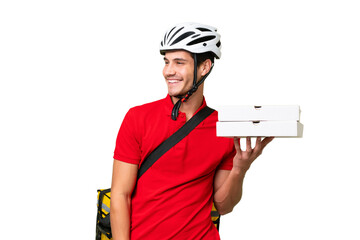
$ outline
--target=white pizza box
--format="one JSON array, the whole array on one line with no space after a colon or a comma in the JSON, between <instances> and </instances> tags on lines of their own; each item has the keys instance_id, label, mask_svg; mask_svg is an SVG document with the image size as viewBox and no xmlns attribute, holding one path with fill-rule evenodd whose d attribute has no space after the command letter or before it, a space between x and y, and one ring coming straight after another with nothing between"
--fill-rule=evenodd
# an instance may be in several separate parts
<instances>
[{"instance_id":1,"label":"white pizza box","mask_svg":"<svg viewBox=\"0 0 360 240\"><path fill-rule=\"evenodd\" d=\"M271 136L278 137L302 137L303 131L303 124L297 121L245 121L241 122L216 122L216 130L217 136L222 137L267 137Z\"/></svg>"},{"instance_id":2,"label":"white pizza box","mask_svg":"<svg viewBox=\"0 0 360 240\"><path fill-rule=\"evenodd\" d=\"M300 107L297 105L265 105L261 106L241 105L233 106L223 106L218 108L218 121L260 121L264 120L279 121L300 121Z\"/></svg>"}]
</instances>

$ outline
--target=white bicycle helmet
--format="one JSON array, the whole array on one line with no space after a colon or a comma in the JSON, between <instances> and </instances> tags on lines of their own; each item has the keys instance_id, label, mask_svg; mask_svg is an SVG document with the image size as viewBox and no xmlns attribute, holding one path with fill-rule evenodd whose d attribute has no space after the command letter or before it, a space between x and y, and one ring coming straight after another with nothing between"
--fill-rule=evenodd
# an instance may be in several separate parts
<instances>
[{"instance_id":1,"label":"white bicycle helmet","mask_svg":"<svg viewBox=\"0 0 360 240\"><path fill-rule=\"evenodd\" d=\"M184 23L178 24L170 29L166 32L163 39L160 44L160 52L163 56L167 50L185 50L191 53L195 53L195 54L208 52L212 52L217 59L220 59L221 55L221 49L220 34L217 33L217 29L210 26L197 23L187 22L189 23Z\"/></svg>"}]
</instances>

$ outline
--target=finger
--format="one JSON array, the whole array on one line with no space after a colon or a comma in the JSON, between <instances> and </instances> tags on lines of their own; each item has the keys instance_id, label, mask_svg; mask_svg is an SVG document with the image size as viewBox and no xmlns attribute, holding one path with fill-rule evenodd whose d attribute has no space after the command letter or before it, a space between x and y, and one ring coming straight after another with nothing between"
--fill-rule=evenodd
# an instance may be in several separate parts
<instances>
[{"instance_id":1,"label":"finger","mask_svg":"<svg viewBox=\"0 0 360 240\"><path fill-rule=\"evenodd\" d=\"M261 149L261 145L262 145L261 141L261 137L257 137L256 142L256 144L254 148L254 151L259 151L257 150Z\"/></svg>"},{"instance_id":2,"label":"finger","mask_svg":"<svg viewBox=\"0 0 360 240\"><path fill-rule=\"evenodd\" d=\"M264 148L265 148L267 144L271 142L274 138L275 137L266 137L262 140L261 144L263 149Z\"/></svg>"},{"instance_id":3,"label":"finger","mask_svg":"<svg viewBox=\"0 0 360 240\"><path fill-rule=\"evenodd\" d=\"M251 151L252 150L251 145L251 139L252 138L248 137L246 139L246 151Z\"/></svg>"},{"instance_id":4,"label":"finger","mask_svg":"<svg viewBox=\"0 0 360 240\"><path fill-rule=\"evenodd\" d=\"M240 142L240 138L234 137L234 143L235 149L237 152L241 152Z\"/></svg>"}]
</instances>

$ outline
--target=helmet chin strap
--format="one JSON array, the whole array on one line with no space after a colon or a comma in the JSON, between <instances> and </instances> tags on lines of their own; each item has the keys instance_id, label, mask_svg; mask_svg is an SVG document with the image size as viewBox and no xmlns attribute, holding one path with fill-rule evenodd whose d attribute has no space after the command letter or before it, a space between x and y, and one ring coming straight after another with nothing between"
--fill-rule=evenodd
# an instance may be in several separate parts
<instances>
[{"instance_id":1,"label":"helmet chin strap","mask_svg":"<svg viewBox=\"0 0 360 240\"><path fill-rule=\"evenodd\" d=\"M188 91L186 95L179 95L174 97L179 98L179 99L174 105L171 116L172 120L176 120L178 116L180 107L182 103L187 101L190 97L198 88L205 80L210 73L213 67L213 63L208 73L202 77L200 81L198 83L197 80L197 56L194 52L193 56L194 60L194 71L193 84L192 88Z\"/></svg>"}]
</instances>

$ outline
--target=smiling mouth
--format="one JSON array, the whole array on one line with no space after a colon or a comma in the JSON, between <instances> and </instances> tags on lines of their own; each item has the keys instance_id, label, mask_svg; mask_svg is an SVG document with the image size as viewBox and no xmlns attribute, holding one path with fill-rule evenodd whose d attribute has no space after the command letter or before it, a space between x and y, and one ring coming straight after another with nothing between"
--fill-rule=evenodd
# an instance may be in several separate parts
<instances>
[{"instance_id":1,"label":"smiling mouth","mask_svg":"<svg viewBox=\"0 0 360 240\"><path fill-rule=\"evenodd\" d=\"M168 79L168 83L172 84L173 83L178 83L182 80L178 80Z\"/></svg>"}]
</instances>

